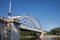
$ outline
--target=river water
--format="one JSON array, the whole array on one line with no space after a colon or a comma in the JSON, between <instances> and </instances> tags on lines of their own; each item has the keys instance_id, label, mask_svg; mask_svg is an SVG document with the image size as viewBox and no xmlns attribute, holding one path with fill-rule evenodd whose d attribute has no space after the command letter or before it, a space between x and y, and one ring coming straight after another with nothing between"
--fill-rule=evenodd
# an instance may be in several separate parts
<instances>
[{"instance_id":1,"label":"river water","mask_svg":"<svg viewBox=\"0 0 60 40\"><path fill-rule=\"evenodd\" d=\"M60 38L46 38L43 40L60 40ZM38 39L34 39L36 38L32 39L20 39L23 40L40 40Z\"/></svg>"},{"instance_id":2,"label":"river water","mask_svg":"<svg viewBox=\"0 0 60 40\"><path fill-rule=\"evenodd\" d=\"M45 38L45 40L60 40L60 38Z\"/></svg>"}]
</instances>

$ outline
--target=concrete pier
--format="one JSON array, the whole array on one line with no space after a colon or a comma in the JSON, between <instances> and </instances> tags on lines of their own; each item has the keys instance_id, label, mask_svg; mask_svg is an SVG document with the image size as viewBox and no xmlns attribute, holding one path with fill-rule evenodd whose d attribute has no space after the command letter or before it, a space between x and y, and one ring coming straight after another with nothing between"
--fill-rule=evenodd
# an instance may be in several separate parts
<instances>
[{"instance_id":1,"label":"concrete pier","mask_svg":"<svg viewBox=\"0 0 60 40\"><path fill-rule=\"evenodd\" d=\"M43 40L44 40L45 36L46 35L42 32L41 31L40 39Z\"/></svg>"},{"instance_id":2,"label":"concrete pier","mask_svg":"<svg viewBox=\"0 0 60 40\"><path fill-rule=\"evenodd\" d=\"M20 37L18 25L16 23L15 26L12 22L11 25L11 33L10 37L11 35L10 40L19 40L19 35Z\"/></svg>"},{"instance_id":3,"label":"concrete pier","mask_svg":"<svg viewBox=\"0 0 60 40\"><path fill-rule=\"evenodd\" d=\"M19 35L20 37L19 30L19 26L18 28L19 25L18 20L16 20L9 18L5 19L7 18L0 17L0 40L19 40Z\"/></svg>"},{"instance_id":4,"label":"concrete pier","mask_svg":"<svg viewBox=\"0 0 60 40\"><path fill-rule=\"evenodd\" d=\"M37 33L36 36L38 40L44 40L45 35L42 31L41 33Z\"/></svg>"}]
</instances>

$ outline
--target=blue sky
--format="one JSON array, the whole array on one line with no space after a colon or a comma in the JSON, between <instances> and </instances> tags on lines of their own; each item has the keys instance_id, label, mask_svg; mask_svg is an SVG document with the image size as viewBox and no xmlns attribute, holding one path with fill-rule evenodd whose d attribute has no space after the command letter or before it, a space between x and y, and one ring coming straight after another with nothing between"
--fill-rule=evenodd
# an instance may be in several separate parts
<instances>
[{"instance_id":1,"label":"blue sky","mask_svg":"<svg viewBox=\"0 0 60 40\"><path fill-rule=\"evenodd\" d=\"M53 28L58 27L60 27L60 0L12 0L12 12L11 12L13 16L17 16L16 15L18 16L28 14L26 15L31 15L37 17L39 20L41 24L43 30L49 31L50 30ZM0 15L6 17L7 17L8 10L9 6L9 0L0 0Z\"/></svg>"}]
</instances>

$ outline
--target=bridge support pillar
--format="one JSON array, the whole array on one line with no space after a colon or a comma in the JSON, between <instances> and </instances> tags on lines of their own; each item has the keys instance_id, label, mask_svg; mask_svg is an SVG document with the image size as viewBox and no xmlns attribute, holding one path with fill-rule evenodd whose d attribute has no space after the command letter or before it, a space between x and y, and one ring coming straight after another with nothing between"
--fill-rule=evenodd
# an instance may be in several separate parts
<instances>
[{"instance_id":1,"label":"bridge support pillar","mask_svg":"<svg viewBox=\"0 0 60 40\"><path fill-rule=\"evenodd\" d=\"M36 35L37 39L42 40L44 40L44 33L42 31L41 33L37 33Z\"/></svg>"},{"instance_id":2,"label":"bridge support pillar","mask_svg":"<svg viewBox=\"0 0 60 40\"><path fill-rule=\"evenodd\" d=\"M6 24L0 24L1 29L2 28L1 31L3 32L1 33L2 34L1 37L0 36L1 40L19 40L19 36L20 34L19 34L19 27L18 26L19 26L18 23L13 23L13 22L9 23L6 25ZM4 27L3 29L2 27ZM1 27L2 26L2 27Z\"/></svg>"},{"instance_id":3,"label":"bridge support pillar","mask_svg":"<svg viewBox=\"0 0 60 40\"><path fill-rule=\"evenodd\" d=\"M10 40L19 40L19 35L20 37L19 31L19 27L17 26L20 26L16 23L17 24L11 23L11 31Z\"/></svg>"}]
</instances>

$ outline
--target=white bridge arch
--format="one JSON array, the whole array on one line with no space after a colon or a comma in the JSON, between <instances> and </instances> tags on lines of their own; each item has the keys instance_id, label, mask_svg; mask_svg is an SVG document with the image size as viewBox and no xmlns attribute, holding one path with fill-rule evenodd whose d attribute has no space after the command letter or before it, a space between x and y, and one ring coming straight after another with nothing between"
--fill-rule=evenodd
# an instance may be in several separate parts
<instances>
[{"instance_id":1,"label":"white bridge arch","mask_svg":"<svg viewBox=\"0 0 60 40\"><path fill-rule=\"evenodd\" d=\"M19 28L28 30L40 32L43 32L41 25L39 21L36 17L32 16L15 16L10 18L17 19L18 19L20 24Z\"/></svg>"}]
</instances>

